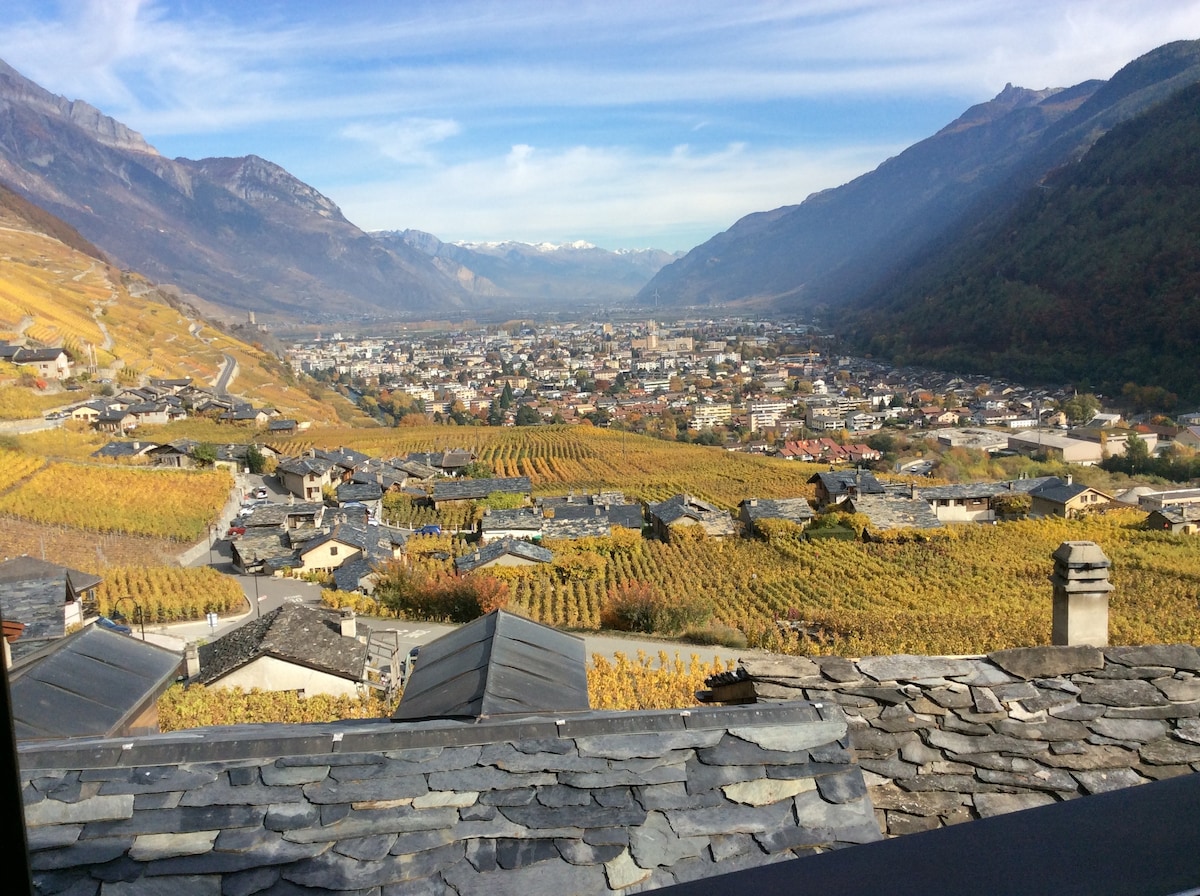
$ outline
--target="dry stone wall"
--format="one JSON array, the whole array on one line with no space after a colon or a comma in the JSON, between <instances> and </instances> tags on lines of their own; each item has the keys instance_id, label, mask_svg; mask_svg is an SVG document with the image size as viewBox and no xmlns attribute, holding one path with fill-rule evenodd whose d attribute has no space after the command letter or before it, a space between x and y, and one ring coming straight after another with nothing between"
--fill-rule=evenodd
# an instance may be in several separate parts
<instances>
[{"instance_id":1,"label":"dry stone wall","mask_svg":"<svg viewBox=\"0 0 1200 896\"><path fill-rule=\"evenodd\" d=\"M714 700L722 702L813 700L840 704L848 716L851 745L862 768L880 827L888 835L904 834L1074 798L1200 770L1200 653L1189 644L1133 647L1042 647L1005 650L978 657L881 656L853 660L836 657L745 659L735 671L709 679Z\"/></svg>"},{"instance_id":2,"label":"dry stone wall","mask_svg":"<svg viewBox=\"0 0 1200 896\"><path fill-rule=\"evenodd\" d=\"M385 721L294 726L243 726L132 739L24 744L20 749L26 820L38 893L137 894L371 893L375 894L472 893L519 896L635 892L880 838L860 770L851 762L846 718L836 703L649 713L587 713L558 718L395 724Z\"/></svg>"}]
</instances>

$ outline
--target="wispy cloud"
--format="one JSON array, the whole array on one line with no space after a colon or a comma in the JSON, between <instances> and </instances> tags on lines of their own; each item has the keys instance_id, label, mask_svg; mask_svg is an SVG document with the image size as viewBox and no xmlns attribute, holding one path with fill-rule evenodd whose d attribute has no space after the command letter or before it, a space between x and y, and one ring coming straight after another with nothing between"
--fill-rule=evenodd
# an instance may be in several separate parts
<instances>
[{"instance_id":1,"label":"wispy cloud","mask_svg":"<svg viewBox=\"0 0 1200 896\"><path fill-rule=\"evenodd\" d=\"M672 244L727 227L739 214L778 205L847 180L1011 83L1038 88L1107 77L1130 59L1169 40L1200 38L1200 0L921 0L819 0L742 4L711 0L650 4L625 0L560 5L539 0L362 0L351 5L265 0L8 0L0 27L0 57L52 91L87 100L177 154L266 154L338 200L352 220L373 227L420 226L446 238L512 236L621 242L620 233L671 236Z\"/></svg>"},{"instance_id":2,"label":"wispy cloud","mask_svg":"<svg viewBox=\"0 0 1200 896\"><path fill-rule=\"evenodd\" d=\"M431 147L461 132L461 127L454 120L414 118L385 123L353 123L342 128L340 135L344 138L366 144L379 155L406 165L431 165L434 160Z\"/></svg>"}]
</instances>

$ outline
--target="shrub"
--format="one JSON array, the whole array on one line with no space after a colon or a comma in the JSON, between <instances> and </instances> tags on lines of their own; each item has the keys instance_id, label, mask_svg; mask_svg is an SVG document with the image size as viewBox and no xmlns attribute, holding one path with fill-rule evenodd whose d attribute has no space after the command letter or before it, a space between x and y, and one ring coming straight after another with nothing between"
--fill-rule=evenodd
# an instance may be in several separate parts
<instances>
[{"instance_id":1,"label":"shrub","mask_svg":"<svg viewBox=\"0 0 1200 896\"><path fill-rule=\"evenodd\" d=\"M406 618L412 617L465 623L495 610L506 607L510 598L510 590L507 582L487 574L478 574L461 578L444 572L430 574L415 570L393 561L381 568L381 574L374 593L382 607L394 615Z\"/></svg>"},{"instance_id":2,"label":"shrub","mask_svg":"<svg viewBox=\"0 0 1200 896\"><path fill-rule=\"evenodd\" d=\"M691 626L703 626L711 618L712 608L703 599L695 597L685 597L669 601L647 582L634 580L613 588L608 592L601 611L601 622L603 626L623 631L672 634Z\"/></svg>"},{"instance_id":3,"label":"shrub","mask_svg":"<svg viewBox=\"0 0 1200 896\"><path fill-rule=\"evenodd\" d=\"M684 640L694 644L709 645L720 645L735 648L745 648L748 643L746 635L737 628L725 625L714 624L700 628L689 628L684 635Z\"/></svg>"}]
</instances>

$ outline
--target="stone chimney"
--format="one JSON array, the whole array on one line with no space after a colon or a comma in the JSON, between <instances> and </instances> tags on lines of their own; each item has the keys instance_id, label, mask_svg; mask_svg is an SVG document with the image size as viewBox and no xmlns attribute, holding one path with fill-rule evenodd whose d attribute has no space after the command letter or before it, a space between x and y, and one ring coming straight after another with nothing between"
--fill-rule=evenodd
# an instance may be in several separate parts
<instances>
[{"instance_id":1,"label":"stone chimney","mask_svg":"<svg viewBox=\"0 0 1200 896\"><path fill-rule=\"evenodd\" d=\"M352 608L342 608L340 615L340 632L343 637L356 638L357 634L356 616Z\"/></svg>"},{"instance_id":2,"label":"stone chimney","mask_svg":"<svg viewBox=\"0 0 1200 896\"><path fill-rule=\"evenodd\" d=\"M1052 644L1059 646L1081 645L1103 647L1108 645L1108 595L1115 588L1109 581L1109 569L1111 562L1096 543L1086 541L1063 542L1051 556L1055 562L1054 571L1050 578L1053 587Z\"/></svg>"},{"instance_id":3,"label":"stone chimney","mask_svg":"<svg viewBox=\"0 0 1200 896\"><path fill-rule=\"evenodd\" d=\"M185 672L186 676L189 680L197 678L200 674L201 669L200 665L199 648L197 642L188 642L185 648Z\"/></svg>"}]
</instances>

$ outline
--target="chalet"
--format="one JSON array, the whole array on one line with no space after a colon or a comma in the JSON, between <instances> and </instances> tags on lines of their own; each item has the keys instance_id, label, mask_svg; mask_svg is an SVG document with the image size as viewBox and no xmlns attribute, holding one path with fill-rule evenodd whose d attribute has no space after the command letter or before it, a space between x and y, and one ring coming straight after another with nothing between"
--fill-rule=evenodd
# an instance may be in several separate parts
<instances>
[{"instance_id":1,"label":"chalet","mask_svg":"<svg viewBox=\"0 0 1200 896\"><path fill-rule=\"evenodd\" d=\"M668 542L672 531L697 527L709 537L730 537L737 534L736 526L730 514L711 504L688 494L678 494L664 501L647 506L647 515L655 536Z\"/></svg>"},{"instance_id":2,"label":"chalet","mask_svg":"<svg viewBox=\"0 0 1200 896\"><path fill-rule=\"evenodd\" d=\"M95 421L95 425L98 430L105 432L117 432L124 433L137 427L139 418L124 407L113 408L109 407L100 412Z\"/></svg>"},{"instance_id":3,"label":"chalet","mask_svg":"<svg viewBox=\"0 0 1200 896\"><path fill-rule=\"evenodd\" d=\"M309 501L320 500L325 486L333 484L335 464L323 458L309 457L281 459L276 469L276 474L287 491L301 500Z\"/></svg>"},{"instance_id":4,"label":"chalet","mask_svg":"<svg viewBox=\"0 0 1200 896\"><path fill-rule=\"evenodd\" d=\"M587 501L572 500L557 502L544 498L541 508L543 517L542 534L547 539L575 539L587 537L601 537L611 535L614 528L623 528L640 532L644 524L643 507L639 504L625 504L624 496L618 493L587 496Z\"/></svg>"},{"instance_id":5,"label":"chalet","mask_svg":"<svg viewBox=\"0 0 1200 896\"><path fill-rule=\"evenodd\" d=\"M0 352L0 359L7 360L16 365L32 368L43 379L63 380L71 377L71 360L62 348L29 348L17 346L5 346L6 351Z\"/></svg>"},{"instance_id":6,"label":"chalet","mask_svg":"<svg viewBox=\"0 0 1200 896\"><path fill-rule=\"evenodd\" d=\"M517 508L515 509L485 509L483 516L479 523L480 542L485 544L500 539L510 538L536 540L542 538L543 522L543 513L533 508Z\"/></svg>"},{"instance_id":7,"label":"chalet","mask_svg":"<svg viewBox=\"0 0 1200 896\"><path fill-rule=\"evenodd\" d=\"M1039 488L1064 483L1057 477L1037 477L1000 482L977 482L925 488L919 489L919 497L927 502L941 522L993 522L1002 516L999 506L1004 503L1001 499L1014 493L1027 494Z\"/></svg>"},{"instance_id":8,"label":"chalet","mask_svg":"<svg viewBox=\"0 0 1200 896\"><path fill-rule=\"evenodd\" d=\"M818 508L822 509L839 503L848 497L866 494L883 495L886 489L871 472L859 469L851 470L832 470L815 474L806 482L816 486L816 496Z\"/></svg>"},{"instance_id":9,"label":"chalet","mask_svg":"<svg viewBox=\"0 0 1200 896\"><path fill-rule=\"evenodd\" d=\"M1066 480L1046 484L1029 492L1032 502L1030 514L1034 516L1050 516L1071 517L1109 505L1113 500L1112 496L1091 487L1076 483L1068 476Z\"/></svg>"}]
</instances>

